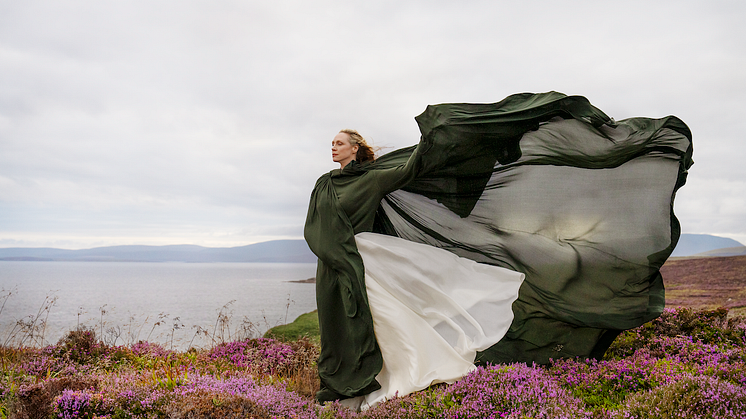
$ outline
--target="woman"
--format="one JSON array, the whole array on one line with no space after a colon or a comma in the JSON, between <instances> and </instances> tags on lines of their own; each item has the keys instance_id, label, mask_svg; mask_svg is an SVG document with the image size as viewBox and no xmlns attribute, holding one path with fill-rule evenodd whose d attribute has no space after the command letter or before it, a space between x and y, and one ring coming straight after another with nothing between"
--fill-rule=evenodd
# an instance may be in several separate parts
<instances>
[{"instance_id":1,"label":"woman","mask_svg":"<svg viewBox=\"0 0 746 419\"><path fill-rule=\"evenodd\" d=\"M322 346L318 365L322 388L316 397L322 401L369 395L369 403L387 396L401 382L387 374L389 361L375 339L395 329L433 332L423 339L442 338L468 364L464 368L413 377L400 395L432 382L454 380L475 362L548 362L552 357L600 357L620 330L635 327L659 315L664 305L662 280L658 270L676 245L680 230L671 208L675 191L684 183L691 160L691 132L675 116L656 120L638 118L615 122L583 98L551 92L543 94L518 94L492 105L454 104L431 106L416 119L423 135L419 145L390 153L374 161L356 161L358 153L366 148L353 132L341 132L333 153L341 168L321 177L313 190L305 230L306 241L319 258L317 273L317 296ZM419 300L409 311L421 309L439 316L413 327L406 322L379 325L379 313L398 309L380 302L381 290L406 296L404 301ZM507 281L489 279L502 276L490 271L485 277L449 273L433 260L460 267L462 259L447 262L444 256L429 257L438 248L467 259L525 274ZM462 304L476 306L475 313L452 313L427 291L432 281L439 285L437 296L472 294L462 290L507 291L496 303L482 307L482 299L467 300ZM408 363L418 366L432 354L415 340L405 353L395 373ZM510 286L521 286L512 308L513 318L507 333L494 325L511 318L499 309L511 304ZM400 251L414 258L387 270ZM425 281L419 268L433 266L435 271L424 274ZM397 346L408 341L405 333L399 333ZM404 240L426 245L399 245ZM413 289L398 285L416 283ZM455 325L444 331L441 324Z\"/></svg>"},{"instance_id":2,"label":"woman","mask_svg":"<svg viewBox=\"0 0 746 419\"><path fill-rule=\"evenodd\" d=\"M360 290L367 299L384 368L375 377L381 388L349 401L353 407L368 407L384 399L422 389L434 383L454 381L473 369L476 352L488 348L503 337L512 320L511 304L517 297L524 274L462 258L444 250L386 235L373 234L375 213L382 198L410 181L417 173L419 162L417 152L406 162L390 168L375 170L354 169L359 165L374 165L374 152L360 134L353 130L342 130L332 140L332 159L340 164L340 170L331 174L339 205L353 226L355 242L365 268L365 287ZM468 281L457 282L452 280L467 277Z\"/></svg>"}]
</instances>

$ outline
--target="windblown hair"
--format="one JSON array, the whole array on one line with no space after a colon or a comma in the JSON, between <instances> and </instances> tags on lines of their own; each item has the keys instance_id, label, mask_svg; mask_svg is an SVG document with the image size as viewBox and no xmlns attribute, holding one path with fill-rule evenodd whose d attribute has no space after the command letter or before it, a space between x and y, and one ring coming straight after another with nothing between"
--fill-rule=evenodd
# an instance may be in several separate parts
<instances>
[{"instance_id":1,"label":"windblown hair","mask_svg":"<svg viewBox=\"0 0 746 419\"><path fill-rule=\"evenodd\" d=\"M343 129L339 132L348 134L350 138L350 144L354 146L355 145L359 146L355 159L358 163L362 163L368 161L375 161L375 151L366 141L356 130L348 129Z\"/></svg>"}]
</instances>

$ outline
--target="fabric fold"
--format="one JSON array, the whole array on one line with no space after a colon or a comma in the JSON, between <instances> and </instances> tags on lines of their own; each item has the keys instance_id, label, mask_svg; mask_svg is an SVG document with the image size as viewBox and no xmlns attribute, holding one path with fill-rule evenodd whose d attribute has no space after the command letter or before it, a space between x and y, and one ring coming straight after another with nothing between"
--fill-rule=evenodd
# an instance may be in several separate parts
<instances>
[{"instance_id":1,"label":"fabric fold","mask_svg":"<svg viewBox=\"0 0 746 419\"><path fill-rule=\"evenodd\" d=\"M514 319L505 337L477 355L477 362L549 362L550 358L601 356L619 330L637 327L661 314L666 296L659 270L679 240L680 228L672 209L675 193L684 183L692 161L692 136L684 122L673 116L659 119L637 118L615 121L581 97L552 92L540 94L516 94L494 104L445 104L430 106L416 119L423 137L418 145L386 154L371 164L363 164L321 176L312 195L304 233L311 249L318 256L317 301L321 331L319 370L323 389L318 399L361 396L378 386L375 379L383 364L375 338L365 286L364 264L355 244L354 234L372 231L439 248L476 262L507 268L527 275L513 307ZM385 185L365 179L406 166L393 191L382 196ZM356 303L353 317L347 317L345 300ZM344 212L354 210L354 221Z\"/></svg>"}]
</instances>

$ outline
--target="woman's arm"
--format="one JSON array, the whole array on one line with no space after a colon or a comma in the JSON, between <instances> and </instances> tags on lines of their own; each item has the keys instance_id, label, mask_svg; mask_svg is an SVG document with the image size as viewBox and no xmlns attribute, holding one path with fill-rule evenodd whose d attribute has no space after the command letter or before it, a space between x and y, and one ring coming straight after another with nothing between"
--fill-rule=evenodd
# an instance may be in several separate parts
<instances>
[{"instance_id":1,"label":"woman's arm","mask_svg":"<svg viewBox=\"0 0 746 419\"><path fill-rule=\"evenodd\" d=\"M379 164L384 167L369 172L372 176L382 196L401 188L414 179L419 174L422 164L422 156L423 142L418 145L395 151L384 156L374 164Z\"/></svg>"}]
</instances>

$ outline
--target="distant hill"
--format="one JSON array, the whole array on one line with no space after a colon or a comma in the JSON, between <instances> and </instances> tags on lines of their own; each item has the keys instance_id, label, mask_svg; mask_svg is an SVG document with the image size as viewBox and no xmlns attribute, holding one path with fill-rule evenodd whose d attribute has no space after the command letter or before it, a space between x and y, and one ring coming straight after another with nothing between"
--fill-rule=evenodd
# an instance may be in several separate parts
<instances>
[{"instance_id":1,"label":"distant hill","mask_svg":"<svg viewBox=\"0 0 746 419\"><path fill-rule=\"evenodd\" d=\"M278 263L308 263L316 261L316 257L310 250L304 240L275 240L245 246L225 248L214 248L190 245L145 246L139 245L101 247L91 249L73 250L50 248L0 248L0 260L11 261L118 261L147 262L255 262Z\"/></svg>"},{"instance_id":2,"label":"distant hill","mask_svg":"<svg viewBox=\"0 0 746 419\"><path fill-rule=\"evenodd\" d=\"M682 234L678 243L671 256L677 257L698 255L703 253L721 249L744 247L743 244L733 239L710 235L702 234ZM714 253L707 256L731 256L718 253Z\"/></svg>"},{"instance_id":3,"label":"distant hill","mask_svg":"<svg viewBox=\"0 0 746 419\"><path fill-rule=\"evenodd\" d=\"M188 245L145 246L139 245L100 247L90 249L74 250L51 248L0 248L0 260L9 261L126 261L149 262L256 262L279 263L311 263L316 261L316 257L310 250L304 240L275 240L240 247L216 248ZM709 235L697 234L682 234L672 256L733 256L746 254L746 247L732 239Z\"/></svg>"},{"instance_id":4,"label":"distant hill","mask_svg":"<svg viewBox=\"0 0 746 419\"><path fill-rule=\"evenodd\" d=\"M712 257L717 257L740 256L746 256L746 246L741 246L737 247L734 247L718 249L700 253L693 256Z\"/></svg>"}]
</instances>

